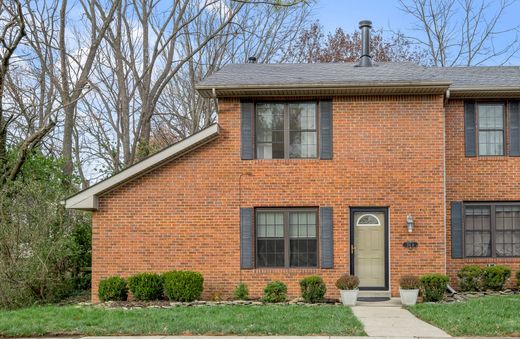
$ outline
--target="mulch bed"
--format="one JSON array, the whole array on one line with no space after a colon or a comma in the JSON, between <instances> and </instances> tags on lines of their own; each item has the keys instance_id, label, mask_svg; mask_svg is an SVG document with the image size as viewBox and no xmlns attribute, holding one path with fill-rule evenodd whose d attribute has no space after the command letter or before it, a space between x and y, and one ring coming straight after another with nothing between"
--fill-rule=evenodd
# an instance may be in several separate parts
<instances>
[{"instance_id":1,"label":"mulch bed","mask_svg":"<svg viewBox=\"0 0 520 339\"><path fill-rule=\"evenodd\" d=\"M112 301L96 304L95 307L121 309L155 308L165 308L186 307L219 306L242 305L252 306L273 305L301 305L315 307L313 306L334 305L341 305L336 299L329 299L324 302L311 304L303 302L301 298L282 303L266 303L256 300L248 300L244 301L240 300L218 301L204 301L182 302L173 302L165 300L151 301ZM91 306L91 303L80 303L80 306Z\"/></svg>"}]
</instances>

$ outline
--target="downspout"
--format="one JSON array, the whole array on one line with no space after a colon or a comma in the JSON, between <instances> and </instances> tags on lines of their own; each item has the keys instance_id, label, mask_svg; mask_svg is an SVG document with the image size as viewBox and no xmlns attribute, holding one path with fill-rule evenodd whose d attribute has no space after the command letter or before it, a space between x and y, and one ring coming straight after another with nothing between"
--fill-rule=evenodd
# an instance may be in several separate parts
<instances>
[{"instance_id":1,"label":"downspout","mask_svg":"<svg viewBox=\"0 0 520 339\"><path fill-rule=\"evenodd\" d=\"M218 103L216 91L215 87L213 87L211 91L212 93L212 99L214 100L215 104L216 114L217 122L218 124L219 117L218 113L219 113Z\"/></svg>"},{"instance_id":2,"label":"downspout","mask_svg":"<svg viewBox=\"0 0 520 339\"><path fill-rule=\"evenodd\" d=\"M446 180L447 176L446 175L446 106L450 97L450 92L447 88L445 95L444 101L443 124L443 202L444 206L443 210L444 214L443 219L444 217L444 248L445 246L444 254L445 258L444 263L444 273L447 274L447 193L446 188L447 190Z\"/></svg>"}]
</instances>

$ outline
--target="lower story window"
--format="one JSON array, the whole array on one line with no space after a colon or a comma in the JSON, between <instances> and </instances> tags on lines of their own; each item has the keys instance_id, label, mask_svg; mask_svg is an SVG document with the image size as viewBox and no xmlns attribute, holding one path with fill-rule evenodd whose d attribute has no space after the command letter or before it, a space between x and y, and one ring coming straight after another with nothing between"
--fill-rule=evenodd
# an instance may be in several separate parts
<instances>
[{"instance_id":1,"label":"lower story window","mask_svg":"<svg viewBox=\"0 0 520 339\"><path fill-rule=\"evenodd\" d=\"M498 204L475 204L465 205L464 236L464 246L465 256L470 257L505 257L520 256L520 204Z\"/></svg>"},{"instance_id":2,"label":"lower story window","mask_svg":"<svg viewBox=\"0 0 520 339\"><path fill-rule=\"evenodd\" d=\"M317 211L314 209L275 209L271 210L263 209L256 210L256 267L317 267Z\"/></svg>"}]
</instances>

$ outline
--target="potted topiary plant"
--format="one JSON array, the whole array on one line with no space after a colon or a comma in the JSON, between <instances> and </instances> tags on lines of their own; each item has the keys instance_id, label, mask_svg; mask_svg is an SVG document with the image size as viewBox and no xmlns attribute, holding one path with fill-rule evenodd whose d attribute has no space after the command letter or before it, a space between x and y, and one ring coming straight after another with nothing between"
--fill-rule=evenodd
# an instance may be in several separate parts
<instances>
[{"instance_id":1,"label":"potted topiary plant","mask_svg":"<svg viewBox=\"0 0 520 339\"><path fill-rule=\"evenodd\" d=\"M356 305L359 289L358 290L359 282L359 278L355 276L347 274L343 274L336 282L336 287L340 290L341 300L344 305L349 306L354 306Z\"/></svg>"},{"instance_id":2,"label":"potted topiary plant","mask_svg":"<svg viewBox=\"0 0 520 339\"><path fill-rule=\"evenodd\" d=\"M417 301L419 290L420 285L420 281L418 277L411 275L405 275L400 278L400 290L399 288L400 293L401 303L404 305L415 305Z\"/></svg>"}]
</instances>

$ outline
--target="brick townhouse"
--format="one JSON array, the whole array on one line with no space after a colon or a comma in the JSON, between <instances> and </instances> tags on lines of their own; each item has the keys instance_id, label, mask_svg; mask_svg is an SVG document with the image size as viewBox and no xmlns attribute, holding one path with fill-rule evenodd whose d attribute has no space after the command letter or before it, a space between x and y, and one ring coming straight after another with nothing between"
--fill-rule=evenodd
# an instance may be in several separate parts
<instances>
[{"instance_id":1,"label":"brick townhouse","mask_svg":"<svg viewBox=\"0 0 520 339\"><path fill-rule=\"evenodd\" d=\"M339 296L333 282L345 271L359 276L365 295L398 295L398 280L403 274L447 273L456 287L456 271L466 264L505 264L518 271L520 266L520 67L474 67L436 68L407 63L372 63L366 43L359 63L305 64L231 64L199 83L197 88L201 96L218 99L218 122L66 200L66 208L93 211L92 299L97 302L97 287L100 279L115 275L127 276L144 271L162 272L174 269L190 269L203 273L205 280L204 297L209 298L216 293L229 298L239 281L247 284L253 297L259 297L266 282L277 279L287 283L291 297L299 295L298 281L305 276L318 274L326 281L329 297ZM368 38L369 22L361 22L364 38Z\"/></svg>"}]
</instances>

